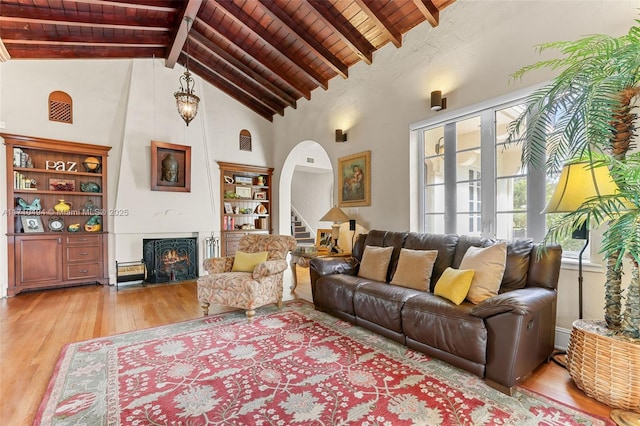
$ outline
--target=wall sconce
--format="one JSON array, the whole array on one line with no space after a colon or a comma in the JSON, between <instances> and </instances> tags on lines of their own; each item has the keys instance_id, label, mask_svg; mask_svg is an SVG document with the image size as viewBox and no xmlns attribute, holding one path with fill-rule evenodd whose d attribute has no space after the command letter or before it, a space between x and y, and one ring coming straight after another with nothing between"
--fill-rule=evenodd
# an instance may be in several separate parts
<instances>
[{"instance_id":1,"label":"wall sconce","mask_svg":"<svg viewBox=\"0 0 640 426\"><path fill-rule=\"evenodd\" d=\"M446 109L446 98L442 98L442 91L437 90L439 91L432 91L430 96L431 98L430 104L431 110L436 111L438 111Z\"/></svg>"},{"instance_id":2,"label":"wall sconce","mask_svg":"<svg viewBox=\"0 0 640 426\"><path fill-rule=\"evenodd\" d=\"M347 140L347 134L345 131L344 133L342 129L336 129L335 132L335 142L346 142Z\"/></svg>"}]
</instances>

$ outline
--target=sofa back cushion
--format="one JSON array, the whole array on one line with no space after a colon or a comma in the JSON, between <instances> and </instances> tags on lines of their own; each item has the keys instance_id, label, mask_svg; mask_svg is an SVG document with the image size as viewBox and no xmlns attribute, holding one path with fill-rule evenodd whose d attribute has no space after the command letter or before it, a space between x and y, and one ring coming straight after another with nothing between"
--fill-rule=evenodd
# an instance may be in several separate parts
<instances>
[{"instance_id":1,"label":"sofa back cushion","mask_svg":"<svg viewBox=\"0 0 640 426\"><path fill-rule=\"evenodd\" d=\"M430 280L430 290L433 291L436 283L446 268L452 266L454 255L460 236L453 234L436 234L420 233L410 232L405 241L404 248L415 250L437 250L438 252Z\"/></svg>"},{"instance_id":2,"label":"sofa back cushion","mask_svg":"<svg viewBox=\"0 0 640 426\"><path fill-rule=\"evenodd\" d=\"M380 231L378 230L370 230L365 239L365 246L393 247L393 249L389 263L386 279L382 281L388 282L390 281L396 269L401 248L403 247L408 233L406 232Z\"/></svg>"},{"instance_id":3,"label":"sofa back cushion","mask_svg":"<svg viewBox=\"0 0 640 426\"><path fill-rule=\"evenodd\" d=\"M540 244L534 244L531 253L528 276L526 287L541 287L551 289L557 289L557 285L560 271L562 255L562 248L558 245L547 245L544 251L537 253Z\"/></svg>"},{"instance_id":4,"label":"sofa back cushion","mask_svg":"<svg viewBox=\"0 0 640 426\"><path fill-rule=\"evenodd\" d=\"M534 242L530 239L519 239L508 243L507 248L507 257L505 270L500 289L500 293L514 290L524 288L527 284L529 265L531 256L536 254L532 252Z\"/></svg>"},{"instance_id":5,"label":"sofa back cushion","mask_svg":"<svg viewBox=\"0 0 640 426\"><path fill-rule=\"evenodd\" d=\"M393 251L393 247L380 247L367 245L365 247L362 259L358 273L359 277L382 282L386 282L389 263Z\"/></svg>"},{"instance_id":6,"label":"sofa back cushion","mask_svg":"<svg viewBox=\"0 0 640 426\"><path fill-rule=\"evenodd\" d=\"M467 269L476 270L467 296L467 300L475 304L477 304L489 298L497 295L501 284L505 269L506 263L506 242L499 242L491 246L482 248L476 247L469 247L460 264L460 269Z\"/></svg>"},{"instance_id":7,"label":"sofa back cushion","mask_svg":"<svg viewBox=\"0 0 640 426\"><path fill-rule=\"evenodd\" d=\"M390 284L398 285L423 291L430 291L430 280L434 264L438 253L437 250L413 250L402 247L400 254L396 270L391 280Z\"/></svg>"}]
</instances>

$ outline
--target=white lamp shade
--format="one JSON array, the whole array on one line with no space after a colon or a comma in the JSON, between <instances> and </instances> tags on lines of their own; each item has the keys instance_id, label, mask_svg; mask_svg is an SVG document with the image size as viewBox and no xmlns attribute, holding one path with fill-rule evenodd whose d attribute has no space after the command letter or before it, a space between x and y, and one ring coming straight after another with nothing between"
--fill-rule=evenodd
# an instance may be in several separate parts
<instances>
[{"instance_id":1,"label":"white lamp shade","mask_svg":"<svg viewBox=\"0 0 640 426\"><path fill-rule=\"evenodd\" d=\"M576 163L566 164L563 168L558 183L552 196L542 213L562 213L573 212L579 209L584 202L594 197L612 195L619 191L618 187L611 177L608 169L605 165L594 167L588 162L580 162Z\"/></svg>"}]
</instances>

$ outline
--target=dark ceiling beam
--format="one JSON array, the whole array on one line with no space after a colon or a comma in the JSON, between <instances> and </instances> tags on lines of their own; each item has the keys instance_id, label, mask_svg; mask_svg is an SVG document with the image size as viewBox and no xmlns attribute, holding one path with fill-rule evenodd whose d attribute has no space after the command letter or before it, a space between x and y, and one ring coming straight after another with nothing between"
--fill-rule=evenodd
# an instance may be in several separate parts
<instances>
[{"instance_id":1,"label":"dark ceiling beam","mask_svg":"<svg viewBox=\"0 0 640 426\"><path fill-rule=\"evenodd\" d=\"M186 4L183 12L180 17L180 24L173 40L170 45L165 62L165 67L169 68L173 68L182 50L187 39L187 35L195 21L196 16L202 4L202 0L189 0Z\"/></svg>"},{"instance_id":2,"label":"dark ceiling beam","mask_svg":"<svg viewBox=\"0 0 640 426\"><path fill-rule=\"evenodd\" d=\"M55 49L50 46L37 44L33 45L23 45L19 43L11 45L11 59L31 59L35 58L42 59L120 59L143 58L162 57L166 50L164 46L161 48L151 48L145 49L142 53L140 48L123 47L100 49L90 46L57 46Z\"/></svg>"},{"instance_id":3,"label":"dark ceiling beam","mask_svg":"<svg viewBox=\"0 0 640 426\"><path fill-rule=\"evenodd\" d=\"M109 19L101 15L93 14L89 12L71 13L67 13L63 11L52 13L51 9L23 6L18 7L16 6L3 4L0 17L0 21L6 21L14 23L35 24L40 25L52 25L76 27L95 28L101 28L159 32L170 32L172 29L164 18L153 18L137 19L122 15L123 16L109 15Z\"/></svg>"},{"instance_id":4,"label":"dark ceiling beam","mask_svg":"<svg viewBox=\"0 0 640 426\"><path fill-rule=\"evenodd\" d=\"M264 89L269 92L282 103L295 109L296 107L296 99L291 96L248 66L224 50L196 31L190 32L190 39L196 44L200 46L214 56L231 68L244 75L248 78L254 80Z\"/></svg>"},{"instance_id":5,"label":"dark ceiling beam","mask_svg":"<svg viewBox=\"0 0 640 426\"><path fill-rule=\"evenodd\" d=\"M3 29L1 33L3 40L11 40L14 42L27 43L32 44L42 42L42 44L59 42L70 43L77 43L81 45L90 41L101 45L112 44L126 46L137 46L162 45L165 49L169 42L169 38L168 33L161 34L153 33L139 34L135 36L129 36L121 33L108 35L96 34L89 39L86 35L80 34L67 34L63 37L50 35L50 33L39 35L36 40L34 35L28 31L20 29Z\"/></svg>"},{"instance_id":6,"label":"dark ceiling beam","mask_svg":"<svg viewBox=\"0 0 640 426\"><path fill-rule=\"evenodd\" d=\"M432 27L437 27L439 24L439 10L434 4L432 0L413 0L416 6L425 17L425 19L429 22Z\"/></svg>"},{"instance_id":7,"label":"dark ceiling beam","mask_svg":"<svg viewBox=\"0 0 640 426\"><path fill-rule=\"evenodd\" d=\"M373 52L375 49L360 33L354 26L339 13L336 10L329 2L319 1L311 1L307 0L307 4L318 13L318 18L326 27L331 28L336 35L340 37L342 41L348 45L360 58L368 64L372 63Z\"/></svg>"},{"instance_id":8,"label":"dark ceiling beam","mask_svg":"<svg viewBox=\"0 0 640 426\"><path fill-rule=\"evenodd\" d=\"M159 0L150 0L145 3L143 2L134 3L130 2L124 3L116 1L98 0L65 0L65 3L79 3L93 5L116 7L127 9L137 9L161 12L174 13L179 10L174 7L158 5Z\"/></svg>"},{"instance_id":9,"label":"dark ceiling beam","mask_svg":"<svg viewBox=\"0 0 640 426\"><path fill-rule=\"evenodd\" d=\"M159 43L123 43L101 42L64 41L48 40L23 40L3 39L2 41L6 44L37 45L53 47L56 46L73 46L84 47L117 48L165 48L167 44Z\"/></svg>"},{"instance_id":10,"label":"dark ceiling beam","mask_svg":"<svg viewBox=\"0 0 640 426\"><path fill-rule=\"evenodd\" d=\"M300 72L306 76L310 81L326 90L328 87L328 81L306 64L301 62L295 57L290 54L280 46L275 45L271 43L271 37L269 33L259 25L247 14L239 7L233 3L221 0L214 0L219 10L246 30L251 32L273 52L289 63Z\"/></svg>"},{"instance_id":11,"label":"dark ceiling beam","mask_svg":"<svg viewBox=\"0 0 640 426\"><path fill-rule=\"evenodd\" d=\"M245 106L272 123L274 112L255 103L253 98L249 97L243 92L239 91L225 80L212 73L210 69L203 68L199 62L193 64L193 71L203 79L211 84Z\"/></svg>"},{"instance_id":12,"label":"dark ceiling beam","mask_svg":"<svg viewBox=\"0 0 640 426\"><path fill-rule=\"evenodd\" d=\"M333 69L336 73L345 79L348 78L348 67L319 42L310 35L308 31L303 28L286 13L280 7L276 7L272 0L259 0L268 15L274 20L279 22L295 35L299 42L303 44L306 48L312 52L329 67Z\"/></svg>"},{"instance_id":13,"label":"dark ceiling beam","mask_svg":"<svg viewBox=\"0 0 640 426\"><path fill-rule=\"evenodd\" d=\"M216 75L220 78L225 80L239 92L242 92L249 97L253 99L253 103L258 103L272 111L272 114L276 112L283 116L285 105L268 93L253 80L244 79L240 74L230 72L222 67L211 67L209 62L202 59L196 52L190 55L191 60L190 65L195 61L204 69L208 70L208 72Z\"/></svg>"},{"instance_id":14,"label":"dark ceiling beam","mask_svg":"<svg viewBox=\"0 0 640 426\"><path fill-rule=\"evenodd\" d=\"M396 48L400 48L402 45L402 35L376 7L377 3L376 1L354 0L354 1L362 10L370 20L372 20L375 24L395 46Z\"/></svg>"},{"instance_id":15,"label":"dark ceiling beam","mask_svg":"<svg viewBox=\"0 0 640 426\"><path fill-rule=\"evenodd\" d=\"M257 61L250 52L247 51L237 44L227 36L211 26L204 21L198 18L196 22L198 26L202 25L207 30L213 33L224 41L243 53L245 55L254 59L254 63L260 68L271 73L283 84L291 89L297 97L303 97L309 100L311 96L309 90L293 82L278 68L269 63L265 63Z\"/></svg>"}]
</instances>

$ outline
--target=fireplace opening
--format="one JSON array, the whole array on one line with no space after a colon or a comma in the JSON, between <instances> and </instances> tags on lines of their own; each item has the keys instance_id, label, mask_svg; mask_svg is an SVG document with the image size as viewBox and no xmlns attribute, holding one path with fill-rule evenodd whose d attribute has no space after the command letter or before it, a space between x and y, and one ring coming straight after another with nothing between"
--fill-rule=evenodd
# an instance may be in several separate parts
<instances>
[{"instance_id":1,"label":"fireplace opening","mask_svg":"<svg viewBox=\"0 0 640 426\"><path fill-rule=\"evenodd\" d=\"M175 238L143 239L143 258L147 268L147 282L152 283L158 283L175 282L193 279L196 279L198 275L198 264L197 241L196 237L188 238Z\"/></svg>"}]
</instances>

